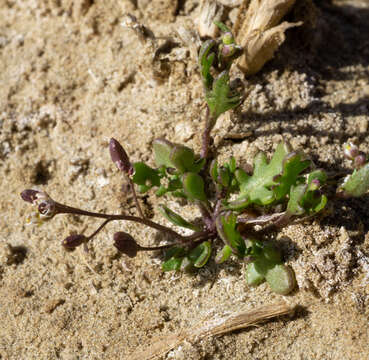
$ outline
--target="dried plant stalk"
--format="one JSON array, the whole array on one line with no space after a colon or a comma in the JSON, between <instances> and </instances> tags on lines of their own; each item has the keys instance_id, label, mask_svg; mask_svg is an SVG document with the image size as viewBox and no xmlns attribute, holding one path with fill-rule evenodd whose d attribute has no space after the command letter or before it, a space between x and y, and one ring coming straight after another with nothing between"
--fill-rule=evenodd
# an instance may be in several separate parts
<instances>
[{"instance_id":1,"label":"dried plant stalk","mask_svg":"<svg viewBox=\"0 0 369 360\"><path fill-rule=\"evenodd\" d=\"M280 24L281 20L291 8L294 4L296 0L244 0L243 6L241 6L238 18L235 24L234 29L238 44L244 48L244 55L238 60L237 65L246 75L251 75L259 71L267 61L271 59L278 48L285 40L285 31L290 28L301 25L303 23L292 23L284 22Z\"/></svg>"},{"instance_id":2,"label":"dried plant stalk","mask_svg":"<svg viewBox=\"0 0 369 360\"><path fill-rule=\"evenodd\" d=\"M152 360L164 355L171 350L179 346L182 342L187 341L193 343L210 336L215 336L225 334L235 330L243 329L252 326L269 319L284 315L290 314L294 311L295 307L284 303L275 304L262 306L256 309L244 311L225 317L215 318L209 321L201 322L197 325L187 330L174 334L157 338L149 345L145 349L139 348L132 354L128 358L128 360Z\"/></svg>"},{"instance_id":3,"label":"dried plant stalk","mask_svg":"<svg viewBox=\"0 0 369 360\"><path fill-rule=\"evenodd\" d=\"M224 9L223 5L214 0L204 0L201 4L200 11L199 15L196 21L198 30L200 37L208 37L215 38L219 31L218 27L214 23L214 21L220 21L223 15Z\"/></svg>"}]
</instances>

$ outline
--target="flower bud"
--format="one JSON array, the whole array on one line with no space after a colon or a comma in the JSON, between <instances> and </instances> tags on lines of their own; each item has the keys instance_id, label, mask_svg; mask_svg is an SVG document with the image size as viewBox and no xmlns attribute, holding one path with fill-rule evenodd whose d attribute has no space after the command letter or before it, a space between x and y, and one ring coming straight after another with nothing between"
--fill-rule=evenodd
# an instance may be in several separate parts
<instances>
[{"instance_id":1,"label":"flower bud","mask_svg":"<svg viewBox=\"0 0 369 360\"><path fill-rule=\"evenodd\" d=\"M20 195L23 200L32 204L34 204L37 199L37 195L41 192L36 190L31 189L27 189L23 191L22 191Z\"/></svg>"},{"instance_id":2,"label":"flower bud","mask_svg":"<svg viewBox=\"0 0 369 360\"><path fill-rule=\"evenodd\" d=\"M227 45L235 43L233 42L235 41L233 36L231 32L227 32L222 36L222 40L223 44Z\"/></svg>"},{"instance_id":3,"label":"flower bud","mask_svg":"<svg viewBox=\"0 0 369 360\"><path fill-rule=\"evenodd\" d=\"M56 208L56 204L55 201L50 198L51 199L47 199L40 202L38 206L38 211L42 217L50 218L57 214Z\"/></svg>"},{"instance_id":4,"label":"flower bud","mask_svg":"<svg viewBox=\"0 0 369 360\"><path fill-rule=\"evenodd\" d=\"M130 162L129 158L127 154L119 142L113 138L112 137L109 144L109 148L112 161L115 163L119 170L120 170L128 175L132 175L133 172L133 168Z\"/></svg>"},{"instance_id":5,"label":"flower bud","mask_svg":"<svg viewBox=\"0 0 369 360\"><path fill-rule=\"evenodd\" d=\"M357 146L352 143L349 143L344 145L344 155L347 159L352 160L354 160L355 157L359 155L359 151Z\"/></svg>"},{"instance_id":6,"label":"flower bud","mask_svg":"<svg viewBox=\"0 0 369 360\"><path fill-rule=\"evenodd\" d=\"M138 251L140 247L136 242L133 237L129 234L124 232L118 232L114 234L114 246L121 252L132 258L136 256Z\"/></svg>"},{"instance_id":7,"label":"flower bud","mask_svg":"<svg viewBox=\"0 0 369 360\"><path fill-rule=\"evenodd\" d=\"M83 234L75 234L69 236L62 241L62 246L67 250L73 250L77 247L84 243L87 239Z\"/></svg>"}]
</instances>

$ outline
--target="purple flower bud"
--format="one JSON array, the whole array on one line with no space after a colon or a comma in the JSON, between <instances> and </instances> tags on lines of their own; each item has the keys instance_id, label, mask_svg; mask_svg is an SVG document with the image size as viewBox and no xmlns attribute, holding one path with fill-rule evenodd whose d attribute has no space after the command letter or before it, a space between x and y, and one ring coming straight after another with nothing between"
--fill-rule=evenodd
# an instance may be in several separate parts
<instances>
[{"instance_id":1,"label":"purple flower bud","mask_svg":"<svg viewBox=\"0 0 369 360\"><path fill-rule=\"evenodd\" d=\"M319 179L314 179L313 178L312 183L318 187L320 186L320 182Z\"/></svg>"},{"instance_id":2,"label":"purple flower bud","mask_svg":"<svg viewBox=\"0 0 369 360\"><path fill-rule=\"evenodd\" d=\"M235 52L235 46L232 44L228 45L225 45L221 46L221 55L226 58L232 56Z\"/></svg>"},{"instance_id":3,"label":"purple flower bud","mask_svg":"<svg viewBox=\"0 0 369 360\"><path fill-rule=\"evenodd\" d=\"M31 189L27 189L23 191L22 190L21 194L20 194L23 200L32 204L34 204L37 199L37 195L41 192L36 190Z\"/></svg>"},{"instance_id":4,"label":"purple flower bud","mask_svg":"<svg viewBox=\"0 0 369 360\"><path fill-rule=\"evenodd\" d=\"M127 233L123 232L118 232L114 234L114 246L121 252L132 258L136 256L138 251L140 247L133 238L132 236Z\"/></svg>"},{"instance_id":5,"label":"purple flower bud","mask_svg":"<svg viewBox=\"0 0 369 360\"><path fill-rule=\"evenodd\" d=\"M349 143L344 145L344 155L347 159L352 160L354 160L355 157L359 155L359 151L357 146L352 143Z\"/></svg>"},{"instance_id":6,"label":"purple flower bud","mask_svg":"<svg viewBox=\"0 0 369 360\"><path fill-rule=\"evenodd\" d=\"M120 170L128 175L132 175L133 171L133 168L129 160L129 158L127 154L119 142L113 138L112 137L109 144L109 148L112 161L115 163L119 170Z\"/></svg>"},{"instance_id":7,"label":"purple flower bud","mask_svg":"<svg viewBox=\"0 0 369 360\"><path fill-rule=\"evenodd\" d=\"M361 153L357 155L354 159L354 165L356 168L360 168L361 167L365 164L366 160L366 158L365 154Z\"/></svg>"},{"instance_id":8,"label":"purple flower bud","mask_svg":"<svg viewBox=\"0 0 369 360\"><path fill-rule=\"evenodd\" d=\"M320 185L321 187L321 181L320 183L319 179L313 179L311 182L309 191L310 190L314 190L312 191L319 189Z\"/></svg>"},{"instance_id":9,"label":"purple flower bud","mask_svg":"<svg viewBox=\"0 0 369 360\"><path fill-rule=\"evenodd\" d=\"M75 234L69 236L62 241L62 245L65 249L69 250L73 250L77 247L84 243L87 239L84 235L80 234Z\"/></svg>"}]
</instances>

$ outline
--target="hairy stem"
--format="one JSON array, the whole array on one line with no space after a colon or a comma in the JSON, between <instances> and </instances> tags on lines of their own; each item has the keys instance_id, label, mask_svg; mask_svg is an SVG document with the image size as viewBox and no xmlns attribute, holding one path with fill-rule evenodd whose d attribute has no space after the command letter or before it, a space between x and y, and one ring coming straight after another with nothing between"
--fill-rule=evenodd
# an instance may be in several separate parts
<instances>
[{"instance_id":1,"label":"hairy stem","mask_svg":"<svg viewBox=\"0 0 369 360\"><path fill-rule=\"evenodd\" d=\"M208 105L207 107L206 114L205 127L204 131L202 135L202 141L201 158L207 159L209 152L210 143L211 139L210 133L215 124L216 120L213 115L210 114L210 111Z\"/></svg>"}]
</instances>

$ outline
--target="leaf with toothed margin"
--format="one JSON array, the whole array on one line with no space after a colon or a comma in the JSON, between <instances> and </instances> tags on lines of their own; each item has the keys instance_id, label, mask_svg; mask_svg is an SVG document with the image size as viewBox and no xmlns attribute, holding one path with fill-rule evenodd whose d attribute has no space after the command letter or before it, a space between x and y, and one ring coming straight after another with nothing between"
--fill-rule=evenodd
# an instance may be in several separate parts
<instances>
[{"instance_id":1,"label":"leaf with toothed margin","mask_svg":"<svg viewBox=\"0 0 369 360\"><path fill-rule=\"evenodd\" d=\"M290 148L286 143L280 143L277 147L273 156L269 163L265 154L261 152L256 155L254 161L254 171L252 175L248 175L244 170L238 169L234 172L240 188L240 192L238 198L229 204L229 209L240 210L251 204L262 205L268 205L280 200L288 194L291 187L296 181L300 173L308 167L310 162L303 159L301 155L296 153L291 153Z\"/></svg>"},{"instance_id":2,"label":"leaf with toothed margin","mask_svg":"<svg viewBox=\"0 0 369 360\"><path fill-rule=\"evenodd\" d=\"M244 256L246 248L245 243L241 235L236 228L237 224L237 216L230 212L228 213L219 215L216 220L216 226L218 234L225 244L231 248L233 252L240 256Z\"/></svg>"},{"instance_id":3,"label":"leaf with toothed margin","mask_svg":"<svg viewBox=\"0 0 369 360\"><path fill-rule=\"evenodd\" d=\"M211 91L207 91L205 98L209 108L211 116L216 119L223 113L229 110L236 108L240 103L241 99L239 94L231 90L229 83L229 74L227 70L225 70L218 75L214 81Z\"/></svg>"},{"instance_id":4,"label":"leaf with toothed margin","mask_svg":"<svg viewBox=\"0 0 369 360\"><path fill-rule=\"evenodd\" d=\"M190 223L184 219L179 215L164 205L159 205L159 208L164 217L168 220L175 225L186 228L196 231L197 231L201 230L195 225Z\"/></svg>"},{"instance_id":5,"label":"leaf with toothed margin","mask_svg":"<svg viewBox=\"0 0 369 360\"><path fill-rule=\"evenodd\" d=\"M339 188L337 192L345 197L359 197L365 194L369 189L369 162L362 167L358 170L354 170L352 174L346 177L342 185Z\"/></svg>"}]
</instances>

